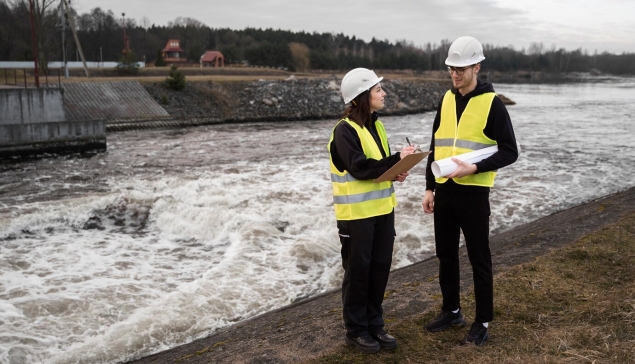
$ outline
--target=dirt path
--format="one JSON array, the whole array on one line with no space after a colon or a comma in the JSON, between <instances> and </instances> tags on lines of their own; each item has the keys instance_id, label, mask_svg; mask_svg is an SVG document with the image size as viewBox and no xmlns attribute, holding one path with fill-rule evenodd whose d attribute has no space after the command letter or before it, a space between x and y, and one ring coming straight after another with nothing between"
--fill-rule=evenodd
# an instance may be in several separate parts
<instances>
[{"instance_id":1,"label":"dirt path","mask_svg":"<svg viewBox=\"0 0 635 364\"><path fill-rule=\"evenodd\" d=\"M229 327L203 339L131 362L136 364L148 363L295 363L325 355L343 346L344 330L341 325L341 304L339 290L334 290L305 301L273 311ZM552 249L564 246L587 234L617 221L626 213L635 211L635 187L626 191L601 198L573 208L550 215L492 237L490 242L496 274L512 266L530 261ZM436 277L438 266L436 258L432 258L392 272L384 305L387 330L394 323L411 319L430 309L437 309L439 289ZM471 271L464 247L461 252L463 287L471 287Z\"/></svg>"}]
</instances>

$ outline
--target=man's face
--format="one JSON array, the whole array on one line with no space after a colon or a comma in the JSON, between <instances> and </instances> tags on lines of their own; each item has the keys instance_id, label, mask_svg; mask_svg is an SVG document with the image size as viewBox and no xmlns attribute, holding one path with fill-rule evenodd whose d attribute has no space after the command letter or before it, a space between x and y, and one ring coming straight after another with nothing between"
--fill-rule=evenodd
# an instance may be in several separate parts
<instances>
[{"instance_id":1,"label":"man's face","mask_svg":"<svg viewBox=\"0 0 635 364\"><path fill-rule=\"evenodd\" d=\"M469 88L476 80L477 73L480 68L480 64L463 67L447 67L452 79L453 87L458 90Z\"/></svg>"}]
</instances>

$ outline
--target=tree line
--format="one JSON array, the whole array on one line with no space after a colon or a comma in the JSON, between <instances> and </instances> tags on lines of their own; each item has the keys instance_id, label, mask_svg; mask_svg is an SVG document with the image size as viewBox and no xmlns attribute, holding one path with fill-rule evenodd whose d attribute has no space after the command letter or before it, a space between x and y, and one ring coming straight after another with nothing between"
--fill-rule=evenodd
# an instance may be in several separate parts
<instances>
[{"instance_id":1,"label":"tree line","mask_svg":"<svg viewBox=\"0 0 635 364\"><path fill-rule=\"evenodd\" d=\"M281 30L248 28L241 30L222 28L211 28L194 18L180 17L164 26L156 26L145 16L138 21L97 7L82 15L70 8L85 57L90 61L117 61L122 58L124 25L136 58L141 61L154 62L169 39L178 39L188 61L196 64L205 50L217 50L223 53L226 64L244 65L283 68L295 71L324 70L345 70L357 67L387 70L443 70L450 40L416 46L406 39L393 42L373 38L370 42L343 34L298 32ZM527 49L517 49L484 44L487 60L483 65L483 70L502 71L583 72L594 70L610 74L635 74L635 53L618 54L590 52L580 49L570 51L553 46L549 48L540 43L534 43ZM29 0L0 0L0 60L23 61L33 60L29 6ZM64 19L59 10L60 0L33 0L35 7L34 15L39 57L42 66L49 61L62 61L62 35ZM69 26L66 26L66 58L71 61L81 60Z\"/></svg>"}]
</instances>

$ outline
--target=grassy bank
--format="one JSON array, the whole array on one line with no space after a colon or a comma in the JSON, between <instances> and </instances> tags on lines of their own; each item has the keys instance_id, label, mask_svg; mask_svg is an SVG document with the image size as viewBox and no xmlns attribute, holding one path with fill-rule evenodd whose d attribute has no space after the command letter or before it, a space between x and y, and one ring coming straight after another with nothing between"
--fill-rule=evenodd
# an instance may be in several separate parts
<instances>
[{"instance_id":1,"label":"grassy bank","mask_svg":"<svg viewBox=\"0 0 635 364\"><path fill-rule=\"evenodd\" d=\"M185 74L187 81L208 81L219 82L252 81L261 79L270 80L283 80L292 75L297 78L324 78L335 74L342 78L346 71L304 72L291 72L277 69L238 67L212 68L184 67L179 69ZM129 76L119 74L115 68L97 68L89 69L90 77L86 77L83 69L73 69L69 70L70 77L65 79L63 71L56 69L50 69L48 77L48 83L57 85L59 71L61 83L96 82L108 82L128 80L143 82L163 82L169 73L169 67L148 67L138 69L138 74ZM387 79L396 79L418 81L449 82L448 72L440 71L426 71L422 72L404 71L377 71ZM24 73L22 69L8 71L8 83L14 84L14 77L21 88L24 84ZM27 83L34 84L33 70L27 70ZM40 78L40 83L45 84L45 76L41 71ZM4 80L0 83L4 85Z\"/></svg>"},{"instance_id":2,"label":"grassy bank","mask_svg":"<svg viewBox=\"0 0 635 364\"><path fill-rule=\"evenodd\" d=\"M495 277L495 319L490 326L490 338L482 347L458 345L459 340L465 335L473 318L475 300L471 291L461 296L468 327L432 334L423 330L423 325L435 317L440 305L416 317L396 318L387 313L387 330L399 339L399 348L392 352L381 352L375 355L364 355L351 348L342 347L338 352L309 363L552 363L635 363L635 214L631 214L617 223L585 237L570 245L537 258L534 262L511 268Z\"/></svg>"}]
</instances>

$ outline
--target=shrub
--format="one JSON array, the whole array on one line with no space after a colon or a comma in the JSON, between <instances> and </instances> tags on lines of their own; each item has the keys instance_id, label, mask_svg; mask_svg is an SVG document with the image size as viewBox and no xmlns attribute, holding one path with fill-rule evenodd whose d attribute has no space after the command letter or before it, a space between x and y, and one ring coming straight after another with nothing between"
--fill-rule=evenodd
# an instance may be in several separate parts
<instances>
[{"instance_id":1,"label":"shrub","mask_svg":"<svg viewBox=\"0 0 635 364\"><path fill-rule=\"evenodd\" d=\"M168 76L166 80L166 85L169 89L176 90L180 90L184 89L186 84L185 75L174 65L172 65Z\"/></svg>"},{"instance_id":2,"label":"shrub","mask_svg":"<svg viewBox=\"0 0 635 364\"><path fill-rule=\"evenodd\" d=\"M129 52L129 53L122 55L116 67L118 74L123 75L134 75L138 74L139 66L137 57L133 52Z\"/></svg>"}]
</instances>

